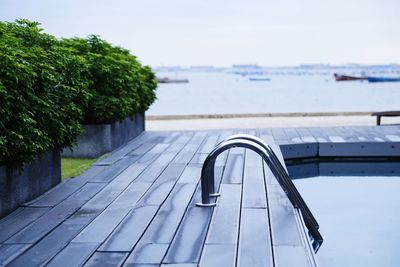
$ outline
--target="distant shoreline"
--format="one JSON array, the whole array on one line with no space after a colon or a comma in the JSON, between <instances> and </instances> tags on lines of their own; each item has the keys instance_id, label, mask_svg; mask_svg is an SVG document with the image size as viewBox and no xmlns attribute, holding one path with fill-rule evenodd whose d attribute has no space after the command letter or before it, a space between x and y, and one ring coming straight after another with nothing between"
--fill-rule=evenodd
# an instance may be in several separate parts
<instances>
[{"instance_id":1,"label":"distant shoreline","mask_svg":"<svg viewBox=\"0 0 400 267\"><path fill-rule=\"evenodd\" d=\"M305 112L283 113L247 113L239 114L241 113L236 114L232 113L224 114L199 114L177 115L146 115L146 120L179 120L202 119L215 119L238 118L257 118L280 117L316 117L339 116L363 116L370 115L376 111L371 111L369 112Z\"/></svg>"}]
</instances>

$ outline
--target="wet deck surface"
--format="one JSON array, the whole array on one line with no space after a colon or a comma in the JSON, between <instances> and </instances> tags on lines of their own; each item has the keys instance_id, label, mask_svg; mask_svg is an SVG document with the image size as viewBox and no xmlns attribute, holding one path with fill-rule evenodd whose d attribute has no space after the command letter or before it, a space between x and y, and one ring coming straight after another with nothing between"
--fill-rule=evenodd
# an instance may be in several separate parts
<instances>
[{"instance_id":1,"label":"wet deck surface","mask_svg":"<svg viewBox=\"0 0 400 267\"><path fill-rule=\"evenodd\" d=\"M203 208L194 206L200 199L199 179L202 163L217 142L234 133L247 133L260 136L278 152L280 144L283 155L288 158L319 156L400 156L400 127L359 127L233 130L198 132L147 132L110 156L99 161L89 170L79 177L68 180L42 196L28 203L0 221L0 264L10 266L121 266L199 266L315 266L314 255L308 241L301 217L293 207L269 170L254 152L239 148L235 148L223 153L218 159L216 165L216 180L222 195L219 199L216 208Z\"/></svg>"}]
</instances>

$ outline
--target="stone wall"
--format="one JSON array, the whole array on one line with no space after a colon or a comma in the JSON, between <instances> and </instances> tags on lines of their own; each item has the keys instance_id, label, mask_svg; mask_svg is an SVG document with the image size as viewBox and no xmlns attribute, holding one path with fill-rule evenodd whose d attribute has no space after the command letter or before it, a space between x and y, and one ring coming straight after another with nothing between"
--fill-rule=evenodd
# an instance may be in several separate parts
<instances>
[{"instance_id":1,"label":"stone wall","mask_svg":"<svg viewBox=\"0 0 400 267\"><path fill-rule=\"evenodd\" d=\"M62 153L63 157L88 158L96 158L104 154L112 151L122 146L140 134L145 130L145 118L144 114L137 114L132 118L128 118L120 122L116 122L111 124L89 125L84 125L85 133L77 138L77 145L71 148L65 148Z\"/></svg>"},{"instance_id":2,"label":"stone wall","mask_svg":"<svg viewBox=\"0 0 400 267\"><path fill-rule=\"evenodd\" d=\"M56 185L61 181L61 158L59 149L54 149L39 156L30 164L24 164L23 169L11 169L4 166L0 166L0 217L2 217L14 210L20 205L37 197L44 193Z\"/></svg>"}]
</instances>

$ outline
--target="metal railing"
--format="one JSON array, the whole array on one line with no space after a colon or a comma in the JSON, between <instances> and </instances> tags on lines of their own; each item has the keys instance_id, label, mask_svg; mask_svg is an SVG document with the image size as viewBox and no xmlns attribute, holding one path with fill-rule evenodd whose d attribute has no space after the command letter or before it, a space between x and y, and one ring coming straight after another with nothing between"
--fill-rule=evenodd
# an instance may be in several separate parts
<instances>
[{"instance_id":1,"label":"metal railing","mask_svg":"<svg viewBox=\"0 0 400 267\"><path fill-rule=\"evenodd\" d=\"M223 152L234 147L241 147L249 149L259 154L266 163L275 177L290 201L294 207L299 209L303 217L306 226L311 236L314 251L318 250L323 241L323 239L318 230L319 226L315 218L294 185L292 181L276 155L269 145L259 138L249 135L241 134L229 137L217 145L212 152L210 152L203 165L201 174L202 202L197 204L197 206L206 207L211 207L216 205L216 203L210 201L210 197L219 196L219 193L215 193L214 174L214 168L217 157Z\"/></svg>"}]
</instances>

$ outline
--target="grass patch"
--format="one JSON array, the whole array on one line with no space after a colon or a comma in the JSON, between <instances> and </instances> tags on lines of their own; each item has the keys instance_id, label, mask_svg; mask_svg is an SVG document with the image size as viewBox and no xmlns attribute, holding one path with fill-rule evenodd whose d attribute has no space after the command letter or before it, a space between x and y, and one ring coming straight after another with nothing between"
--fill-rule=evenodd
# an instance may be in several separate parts
<instances>
[{"instance_id":1,"label":"grass patch","mask_svg":"<svg viewBox=\"0 0 400 267\"><path fill-rule=\"evenodd\" d=\"M98 159L77 158L62 158L61 164L62 172L62 180L67 179L69 178L78 176L93 165L93 163Z\"/></svg>"}]
</instances>

